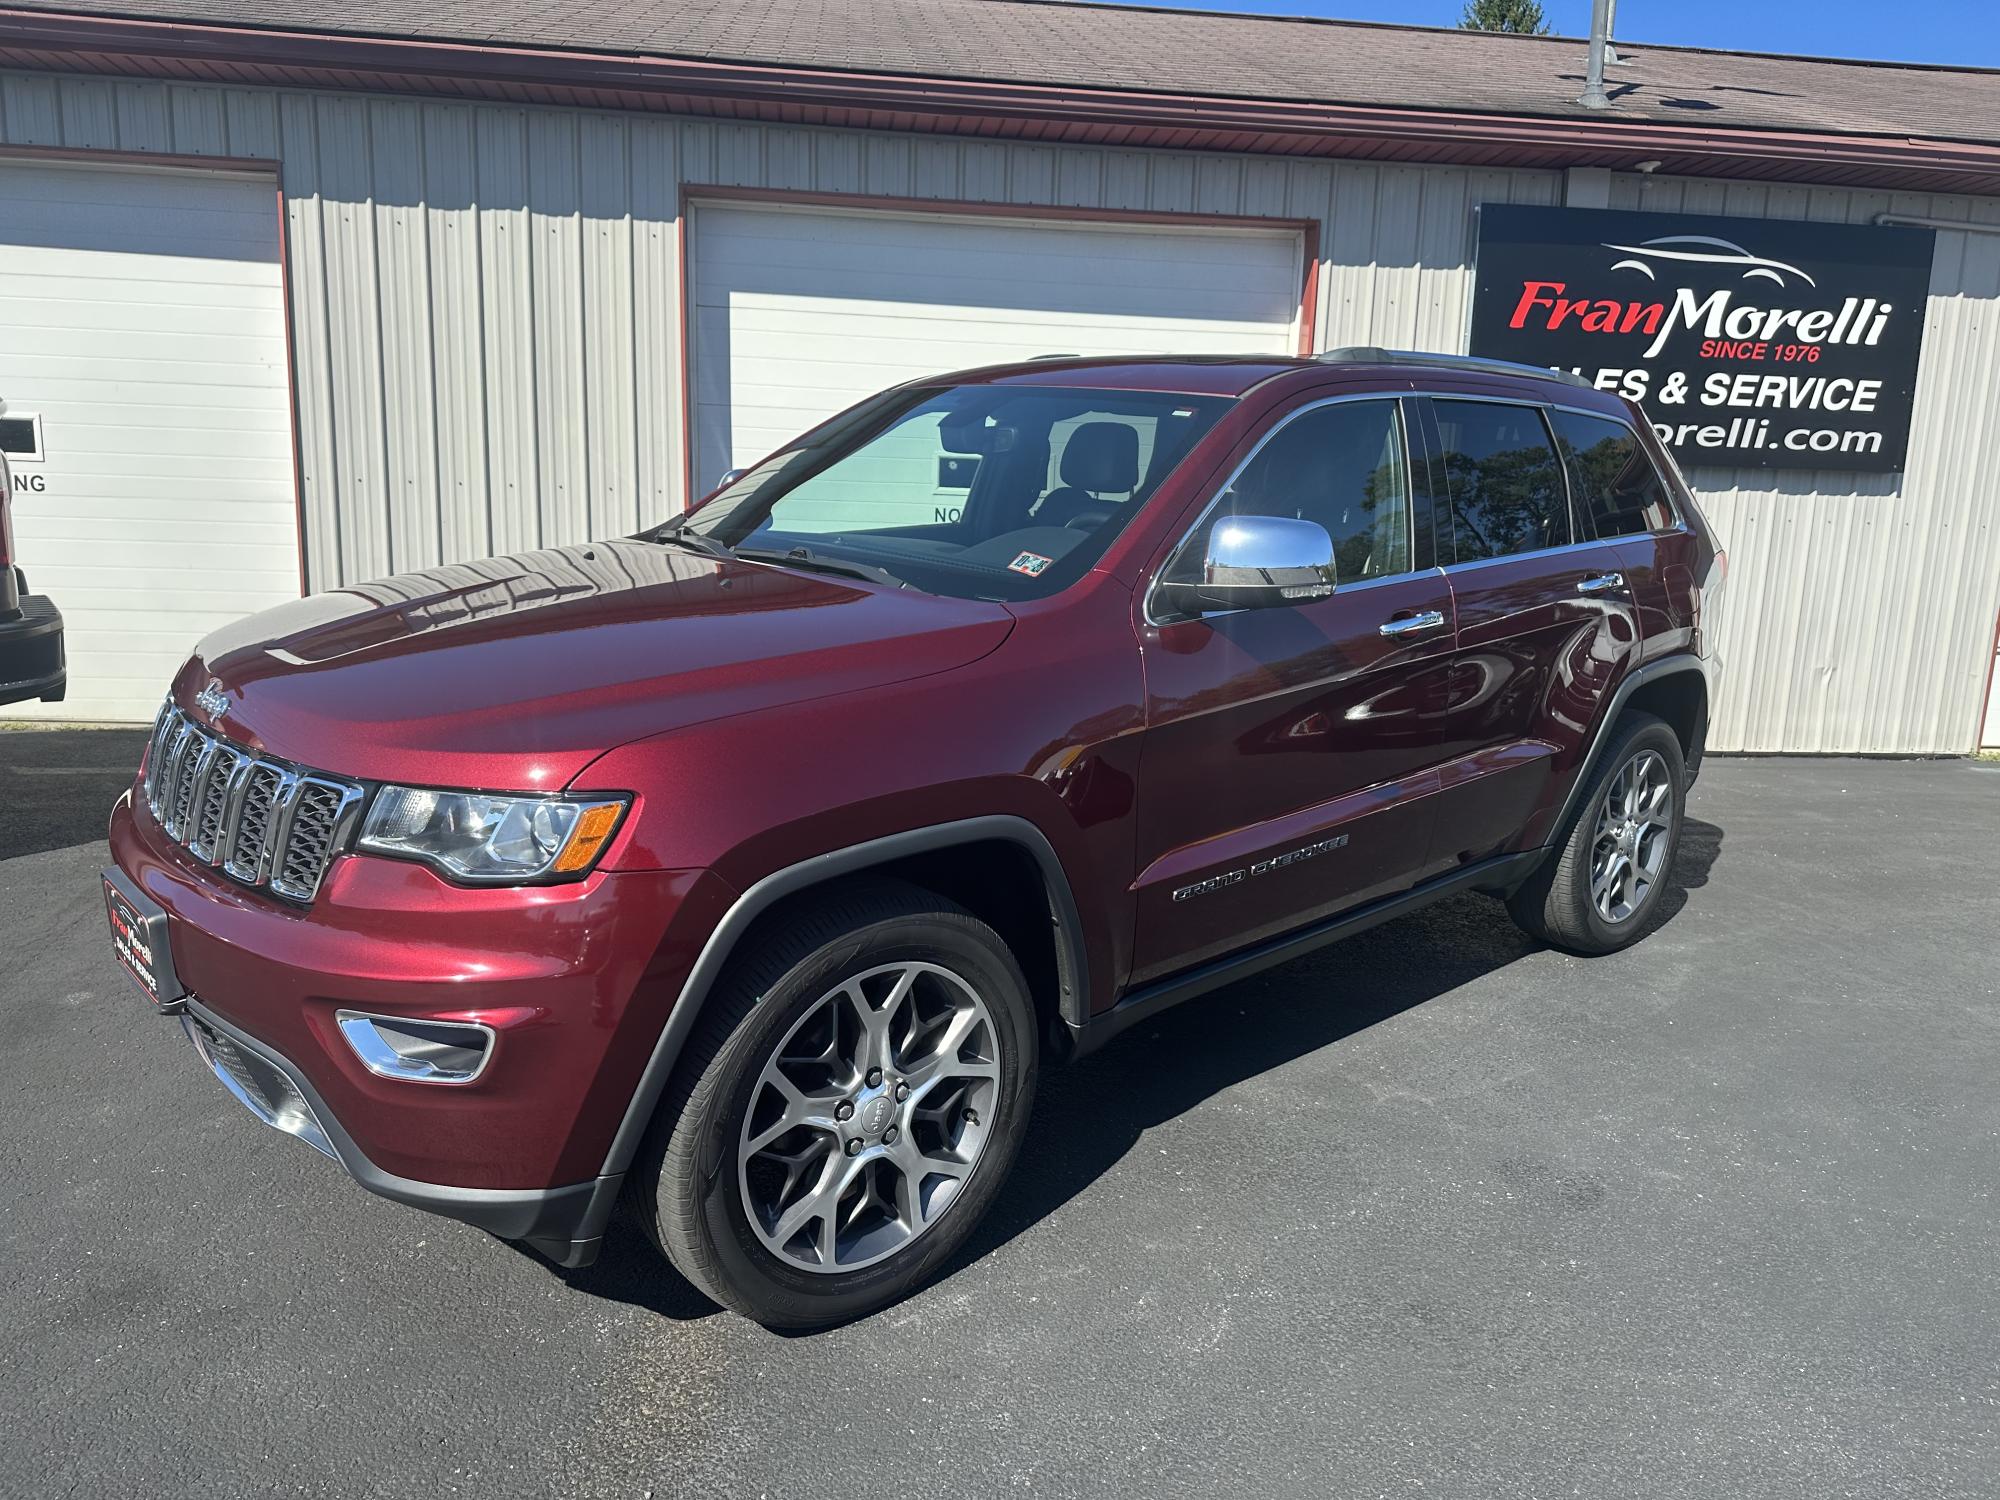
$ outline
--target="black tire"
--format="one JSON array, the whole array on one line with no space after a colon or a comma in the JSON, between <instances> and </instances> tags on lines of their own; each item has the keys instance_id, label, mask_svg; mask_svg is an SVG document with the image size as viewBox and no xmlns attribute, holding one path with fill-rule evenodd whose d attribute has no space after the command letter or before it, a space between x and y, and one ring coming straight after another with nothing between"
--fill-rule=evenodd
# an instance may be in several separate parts
<instances>
[{"instance_id":1,"label":"black tire","mask_svg":"<svg viewBox=\"0 0 2000 1500\"><path fill-rule=\"evenodd\" d=\"M1628 947L1647 934L1660 919L1663 895L1672 875L1685 817L1686 776L1680 740L1669 726L1652 715L1633 711L1615 727L1569 823L1536 872L1507 899L1509 913L1523 930L1559 949L1585 956L1606 954ZM1658 872L1642 900L1622 920L1609 920L1598 908L1591 889L1593 850L1597 840L1597 819L1610 786L1625 768L1648 753L1656 754L1667 770L1669 803L1664 849Z\"/></svg>"},{"instance_id":2,"label":"black tire","mask_svg":"<svg viewBox=\"0 0 2000 1500\"><path fill-rule=\"evenodd\" d=\"M1035 1008L1020 966L994 930L942 896L899 882L870 879L786 910L775 927L760 929L713 991L634 1169L633 1204L661 1251L688 1280L713 1300L771 1328L809 1328L846 1321L896 1301L929 1277L976 1226L1008 1173L1026 1125L1036 1079L1038 1036ZM941 965L966 980L985 1004L998 1048L997 1110L969 1175L937 1218L890 1258L850 1271L805 1270L778 1257L751 1227L738 1168L738 1146L764 1064L798 1023L845 980L899 960Z\"/></svg>"}]
</instances>

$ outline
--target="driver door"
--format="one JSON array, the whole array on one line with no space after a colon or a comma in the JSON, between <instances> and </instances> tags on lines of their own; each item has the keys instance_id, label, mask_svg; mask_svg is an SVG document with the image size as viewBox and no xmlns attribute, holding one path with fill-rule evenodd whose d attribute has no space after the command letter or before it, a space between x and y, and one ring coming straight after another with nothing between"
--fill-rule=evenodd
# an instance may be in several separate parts
<instances>
[{"instance_id":1,"label":"driver door","mask_svg":"<svg viewBox=\"0 0 2000 1500\"><path fill-rule=\"evenodd\" d=\"M1320 399L1280 416L1175 556L1204 557L1209 527L1230 516L1279 516L1314 521L1326 528L1334 546L1336 589L1322 599L1149 623L1142 630L1148 721L1140 760L1134 983L1142 983L1405 888L1426 874L1455 631L1451 591L1431 554L1429 464L1406 434L1419 430L1396 398Z\"/></svg>"}]
</instances>

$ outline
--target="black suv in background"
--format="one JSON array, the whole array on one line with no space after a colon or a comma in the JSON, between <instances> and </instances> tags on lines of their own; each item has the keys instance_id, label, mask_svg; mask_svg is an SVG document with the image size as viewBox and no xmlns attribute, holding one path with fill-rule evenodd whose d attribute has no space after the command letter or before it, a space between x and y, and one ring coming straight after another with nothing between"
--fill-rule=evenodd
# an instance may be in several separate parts
<instances>
[{"instance_id":1,"label":"black suv in background","mask_svg":"<svg viewBox=\"0 0 2000 1500\"><path fill-rule=\"evenodd\" d=\"M14 563L14 544L11 519L12 477L4 457L0 455L0 705L26 700L61 701L67 688L62 616L49 598L28 594L25 577Z\"/></svg>"}]
</instances>

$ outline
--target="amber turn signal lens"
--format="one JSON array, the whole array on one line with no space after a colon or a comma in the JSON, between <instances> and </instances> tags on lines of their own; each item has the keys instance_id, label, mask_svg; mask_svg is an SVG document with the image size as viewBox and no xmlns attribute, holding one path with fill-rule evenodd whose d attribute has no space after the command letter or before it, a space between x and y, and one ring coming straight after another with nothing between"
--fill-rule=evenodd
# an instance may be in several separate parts
<instances>
[{"instance_id":1,"label":"amber turn signal lens","mask_svg":"<svg viewBox=\"0 0 2000 1500\"><path fill-rule=\"evenodd\" d=\"M590 868L608 842L618 823L624 805L620 803L603 803L589 807L582 812L566 846L551 867L552 873L573 873Z\"/></svg>"}]
</instances>

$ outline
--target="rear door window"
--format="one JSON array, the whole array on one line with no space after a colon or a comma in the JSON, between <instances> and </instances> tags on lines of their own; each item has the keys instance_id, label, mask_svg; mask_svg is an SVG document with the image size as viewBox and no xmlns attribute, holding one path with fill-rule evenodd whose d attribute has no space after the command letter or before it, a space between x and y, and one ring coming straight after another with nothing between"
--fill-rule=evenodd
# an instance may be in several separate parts
<instances>
[{"instance_id":1,"label":"rear door window","mask_svg":"<svg viewBox=\"0 0 2000 1500\"><path fill-rule=\"evenodd\" d=\"M1572 411L1554 410L1551 419L1571 474L1580 510L1599 539L1673 529L1678 522L1665 485L1633 430L1620 422Z\"/></svg>"},{"instance_id":2,"label":"rear door window","mask_svg":"<svg viewBox=\"0 0 2000 1500\"><path fill-rule=\"evenodd\" d=\"M1445 464L1452 537L1451 560L1465 563L1565 546L1574 540L1563 471L1541 410L1536 406L1435 398L1431 404ZM1446 540L1441 531L1438 541L1440 554L1445 554Z\"/></svg>"}]
</instances>

